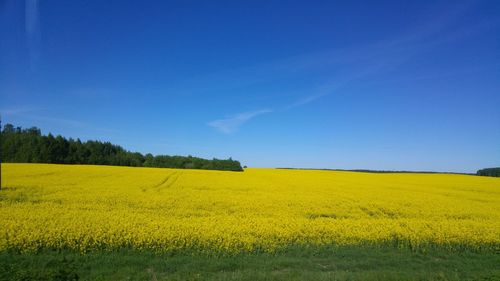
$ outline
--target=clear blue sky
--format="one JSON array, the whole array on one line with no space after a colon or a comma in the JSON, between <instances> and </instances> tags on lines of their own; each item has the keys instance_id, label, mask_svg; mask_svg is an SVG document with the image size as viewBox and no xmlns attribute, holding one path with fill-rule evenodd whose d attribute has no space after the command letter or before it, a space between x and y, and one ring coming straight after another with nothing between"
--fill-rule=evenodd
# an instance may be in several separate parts
<instances>
[{"instance_id":1,"label":"clear blue sky","mask_svg":"<svg viewBox=\"0 0 500 281\"><path fill-rule=\"evenodd\" d=\"M111 141L133 151L223 158L232 157L249 166L274 167L353 168L471 172L483 167L500 166L500 1L136 1L36 1L0 0L0 112L4 121L25 127L38 126L44 131L75 138Z\"/></svg>"}]
</instances>

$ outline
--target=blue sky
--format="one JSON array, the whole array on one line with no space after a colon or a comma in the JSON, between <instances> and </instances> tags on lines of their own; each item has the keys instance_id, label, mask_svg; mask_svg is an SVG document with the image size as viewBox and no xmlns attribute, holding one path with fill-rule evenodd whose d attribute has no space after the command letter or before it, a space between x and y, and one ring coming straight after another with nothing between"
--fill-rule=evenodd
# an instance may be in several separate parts
<instances>
[{"instance_id":1,"label":"blue sky","mask_svg":"<svg viewBox=\"0 0 500 281\"><path fill-rule=\"evenodd\" d=\"M352 168L473 172L481 167L500 166L500 1L42 1L0 0L0 111L3 121L24 127L39 126L43 131L75 138L106 140L143 153L189 155L223 158L232 157L249 166L274 167Z\"/></svg>"}]
</instances>

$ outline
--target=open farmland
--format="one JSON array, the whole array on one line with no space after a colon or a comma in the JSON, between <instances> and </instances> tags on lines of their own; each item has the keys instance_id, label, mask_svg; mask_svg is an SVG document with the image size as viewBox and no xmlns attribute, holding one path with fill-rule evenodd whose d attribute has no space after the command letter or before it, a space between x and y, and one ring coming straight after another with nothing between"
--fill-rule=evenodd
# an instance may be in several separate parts
<instances>
[{"instance_id":1,"label":"open farmland","mask_svg":"<svg viewBox=\"0 0 500 281\"><path fill-rule=\"evenodd\" d=\"M41 249L71 249L85 252L94 249L116 249L120 248L149 249L160 252L174 252L188 249L203 252L272 252L294 245L328 245L393 244L400 247L418 248L439 245L454 248L496 248L500 242L500 179L474 176L441 174L377 174L346 172L262 169L248 169L244 172L231 172L95 166L75 166L32 164L5 164L3 168L5 190L1 191L0 219L0 250L14 249L25 252Z\"/></svg>"},{"instance_id":2,"label":"open farmland","mask_svg":"<svg viewBox=\"0 0 500 281\"><path fill-rule=\"evenodd\" d=\"M0 202L0 280L72 280L78 277L88 280L102 279L181 280L449 280L500 278L500 254L500 178L442 174L387 174L302 170L250 169L240 172L95 166L33 164L2 164L4 179Z\"/></svg>"}]
</instances>

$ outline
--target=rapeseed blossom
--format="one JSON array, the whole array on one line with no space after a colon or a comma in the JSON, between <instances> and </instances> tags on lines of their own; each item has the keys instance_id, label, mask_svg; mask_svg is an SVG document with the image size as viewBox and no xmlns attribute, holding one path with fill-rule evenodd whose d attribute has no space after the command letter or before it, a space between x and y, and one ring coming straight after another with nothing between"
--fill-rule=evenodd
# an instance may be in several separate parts
<instances>
[{"instance_id":1,"label":"rapeseed blossom","mask_svg":"<svg viewBox=\"0 0 500 281\"><path fill-rule=\"evenodd\" d=\"M421 247L432 244L474 247L497 247L500 243L500 179L462 175L440 174L378 174L332 171L262 169L247 169L243 172L233 172L100 166L31 164L2 164L3 188L0 192L0 250L14 249L24 251L34 251L44 248L62 249L67 248L84 252L95 249L116 249L124 247L170 252L192 249L204 252L229 252L274 251L292 245L348 245L390 243L404 246Z\"/></svg>"}]
</instances>

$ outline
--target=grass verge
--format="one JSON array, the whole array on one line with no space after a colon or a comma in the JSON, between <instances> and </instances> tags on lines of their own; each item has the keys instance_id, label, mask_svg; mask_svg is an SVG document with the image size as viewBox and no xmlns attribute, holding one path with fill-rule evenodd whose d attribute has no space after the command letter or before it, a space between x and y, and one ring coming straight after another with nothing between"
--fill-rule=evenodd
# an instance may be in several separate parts
<instances>
[{"instance_id":1,"label":"grass verge","mask_svg":"<svg viewBox=\"0 0 500 281\"><path fill-rule=\"evenodd\" d=\"M125 249L113 251L96 251L85 254L69 251L60 251L44 250L37 253L21 253L10 251L0 253L0 280L7 280L500 280L500 254L495 251L452 250L435 248L424 251L415 251L388 246L343 246L330 247L292 247L274 254L259 253L231 255L205 255L197 253L158 254L152 252Z\"/></svg>"}]
</instances>

